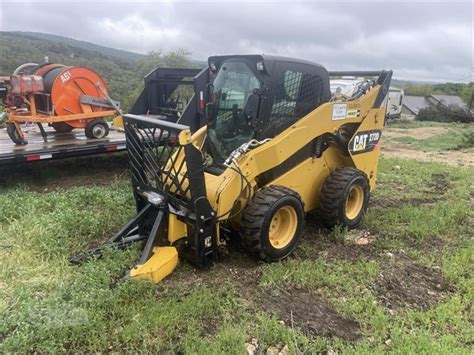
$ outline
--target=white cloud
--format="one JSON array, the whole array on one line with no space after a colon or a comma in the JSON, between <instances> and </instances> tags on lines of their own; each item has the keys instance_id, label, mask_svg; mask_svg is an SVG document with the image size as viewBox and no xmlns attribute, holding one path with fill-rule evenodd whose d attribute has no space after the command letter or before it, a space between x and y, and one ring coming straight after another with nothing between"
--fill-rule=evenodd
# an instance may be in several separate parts
<instances>
[{"instance_id":1,"label":"white cloud","mask_svg":"<svg viewBox=\"0 0 474 355\"><path fill-rule=\"evenodd\" d=\"M46 32L71 37L113 47L144 53L154 49L172 50L183 47L192 52L195 58L204 59L211 54L250 53L262 53L292 56L319 62L331 69L393 69L396 77L412 79L439 80L458 80L469 75L472 66L473 46L473 16L472 3L424 2L392 2L384 3L377 1L358 3L351 1L331 3L326 2L310 3L282 2L181 2L175 1L159 2L85 2L63 3L53 2L2 3L3 21L1 29Z\"/></svg>"}]
</instances>

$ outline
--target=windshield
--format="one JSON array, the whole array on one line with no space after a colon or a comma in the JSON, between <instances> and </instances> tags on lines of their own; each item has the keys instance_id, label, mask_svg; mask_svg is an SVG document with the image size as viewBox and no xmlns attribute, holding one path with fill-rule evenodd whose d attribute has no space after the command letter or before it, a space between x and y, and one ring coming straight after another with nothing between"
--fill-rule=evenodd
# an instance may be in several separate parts
<instances>
[{"instance_id":1,"label":"windshield","mask_svg":"<svg viewBox=\"0 0 474 355\"><path fill-rule=\"evenodd\" d=\"M208 133L209 145L211 149L211 154L217 164L222 164L232 151L251 139L253 132L253 123L250 117L245 114L244 109L249 96L253 94L255 89L262 87L260 82L246 64L241 62L229 62L223 64L218 73L214 81L214 89L211 97L211 101L214 105L213 113L208 123Z\"/></svg>"}]
</instances>

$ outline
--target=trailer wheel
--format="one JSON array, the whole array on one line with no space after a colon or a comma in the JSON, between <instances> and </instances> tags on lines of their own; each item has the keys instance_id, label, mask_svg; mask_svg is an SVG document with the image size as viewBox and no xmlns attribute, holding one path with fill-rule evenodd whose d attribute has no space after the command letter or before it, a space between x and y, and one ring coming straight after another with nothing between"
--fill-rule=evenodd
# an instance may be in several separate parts
<instances>
[{"instance_id":1,"label":"trailer wheel","mask_svg":"<svg viewBox=\"0 0 474 355\"><path fill-rule=\"evenodd\" d=\"M330 229L339 226L346 227L350 229L357 227L360 223L367 208L370 195L369 183L366 174L357 169L349 167L344 167L337 169L327 178L322 187L319 199L320 207L320 213L323 225Z\"/></svg>"},{"instance_id":2,"label":"trailer wheel","mask_svg":"<svg viewBox=\"0 0 474 355\"><path fill-rule=\"evenodd\" d=\"M242 218L241 238L244 245L249 251L262 260L269 262L281 260L287 257L296 247L302 235L305 221L304 205L299 195L293 190L280 186L272 186L264 188L257 192L244 208Z\"/></svg>"},{"instance_id":3,"label":"trailer wheel","mask_svg":"<svg viewBox=\"0 0 474 355\"><path fill-rule=\"evenodd\" d=\"M96 119L87 123L86 127L85 128L85 133L86 137L91 138L98 139L103 138L107 136L109 132L109 127L106 121L105 121L101 119Z\"/></svg>"},{"instance_id":4,"label":"trailer wheel","mask_svg":"<svg viewBox=\"0 0 474 355\"><path fill-rule=\"evenodd\" d=\"M17 145L23 145L27 144L27 141L23 138L21 136L16 127L14 123L8 122L7 121L6 126L7 133L11 140Z\"/></svg>"},{"instance_id":5,"label":"trailer wheel","mask_svg":"<svg viewBox=\"0 0 474 355\"><path fill-rule=\"evenodd\" d=\"M59 133L70 133L73 129L73 127L64 122L55 122L51 124L51 125L56 132Z\"/></svg>"}]
</instances>

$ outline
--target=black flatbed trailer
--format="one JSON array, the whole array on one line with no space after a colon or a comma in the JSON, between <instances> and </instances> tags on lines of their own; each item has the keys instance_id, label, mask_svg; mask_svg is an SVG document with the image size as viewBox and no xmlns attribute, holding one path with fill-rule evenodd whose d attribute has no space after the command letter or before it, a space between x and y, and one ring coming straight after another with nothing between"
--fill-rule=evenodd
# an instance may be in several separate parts
<instances>
[{"instance_id":1,"label":"black flatbed trailer","mask_svg":"<svg viewBox=\"0 0 474 355\"><path fill-rule=\"evenodd\" d=\"M86 137L83 129L74 130L70 133L57 133L51 129L46 129L48 141L44 142L41 132L36 128L27 132L28 145L16 145L12 142L4 128L0 130L0 166L11 165L23 163L29 163L38 161L49 160L118 152L126 150L126 142L124 133L116 130L110 130L109 135L101 139L91 139Z\"/></svg>"},{"instance_id":2,"label":"black flatbed trailer","mask_svg":"<svg viewBox=\"0 0 474 355\"><path fill-rule=\"evenodd\" d=\"M204 124L204 104L207 100L209 77L208 68L201 69L157 68L146 75L144 79L145 85L143 90L130 110L130 114L159 118L166 121L182 123L189 126L193 132ZM31 126L31 129L25 128L28 145L15 145L9 137L5 129L0 129L0 166L28 163L37 161L58 159L125 151L127 150L125 135L122 131L111 129L108 136L102 139L90 139L85 136L83 129L74 130L70 133L57 133L51 127L43 126L47 134L47 142L44 141L40 131L37 126ZM185 86L189 88L188 92L190 96L181 103L177 101L180 96L186 96ZM184 94L175 95L180 91ZM183 107L179 108L180 103Z\"/></svg>"}]
</instances>

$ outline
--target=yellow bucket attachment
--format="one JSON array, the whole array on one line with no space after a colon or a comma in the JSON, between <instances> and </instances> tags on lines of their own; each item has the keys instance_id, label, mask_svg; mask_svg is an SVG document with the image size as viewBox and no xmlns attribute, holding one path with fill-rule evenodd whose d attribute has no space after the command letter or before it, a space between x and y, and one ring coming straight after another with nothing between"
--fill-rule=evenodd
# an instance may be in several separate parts
<instances>
[{"instance_id":1,"label":"yellow bucket attachment","mask_svg":"<svg viewBox=\"0 0 474 355\"><path fill-rule=\"evenodd\" d=\"M124 125L122 116L117 116L113 118L112 123L113 126L119 128L124 128Z\"/></svg>"},{"instance_id":2,"label":"yellow bucket attachment","mask_svg":"<svg viewBox=\"0 0 474 355\"><path fill-rule=\"evenodd\" d=\"M168 246L166 247L154 247L152 253L154 254L143 264L137 265L130 270L130 276L133 277L150 280L156 283L160 282L165 277L169 275L174 270L178 263L178 254L175 247Z\"/></svg>"}]
</instances>

